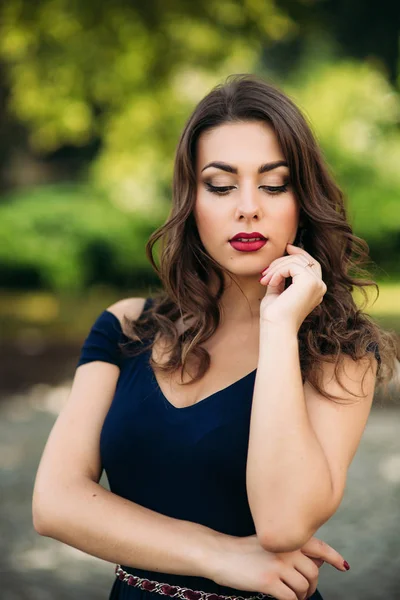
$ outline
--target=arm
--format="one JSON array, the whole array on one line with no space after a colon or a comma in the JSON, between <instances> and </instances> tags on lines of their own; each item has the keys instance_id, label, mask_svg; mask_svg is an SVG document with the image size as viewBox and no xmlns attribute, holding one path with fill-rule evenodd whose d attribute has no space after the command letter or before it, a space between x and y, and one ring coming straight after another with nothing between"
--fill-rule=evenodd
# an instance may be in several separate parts
<instances>
[{"instance_id":1,"label":"arm","mask_svg":"<svg viewBox=\"0 0 400 600\"><path fill-rule=\"evenodd\" d=\"M213 561L220 549L220 543L228 537L201 525L165 516L122 498L100 486L101 466L99 451L100 431L115 392L119 369L116 365L104 362L96 361L80 366L76 372L69 397L51 432L40 463L33 492L33 524L38 533L58 540L104 560L150 570L207 577Z\"/></svg>"},{"instance_id":2,"label":"arm","mask_svg":"<svg viewBox=\"0 0 400 600\"><path fill-rule=\"evenodd\" d=\"M37 533L53 538L87 553L107 561L160 572L192 575L210 578L210 569L214 558L219 552L219 533L198 524L171 518L160 514L115 495L88 478L78 477L73 481L64 478L55 485L46 489L39 477L37 481L34 499L34 525Z\"/></svg>"},{"instance_id":3,"label":"arm","mask_svg":"<svg viewBox=\"0 0 400 600\"><path fill-rule=\"evenodd\" d=\"M312 429L307 413L300 370L296 332L287 331L282 328L269 328L260 326L260 351L253 398L247 466L247 486L249 501L260 542L268 545L275 539L276 549L270 551L282 552L296 549L304 530L310 529L315 517L330 504L332 486L326 458Z\"/></svg>"},{"instance_id":4,"label":"arm","mask_svg":"<svg viewBox=\"0 0 400 600\"><path fill-rule=\"evenodd\" d=\"M260 353L253 399L247 467L247 486L249 503L260 541L265 549L275 552L290 551L301 548L320 526L330 518L337 509L343 496L348 468L359 444L371 407L375 383L375 368L368 369L365 380L365 397L355 398L352 394L360 394L360 381L370 363L369 359L354 361L349 357L344 357L345 370L341 381L351 391L347 395L333 376L333 364L324 363L322 385L328 394L344 396L352 402L340 405L324 397L308 384L302 385L297 336L298 324L287 318L262 320L260 326ZM290 275L302 273L301 268L293 264ZM302 292L299 284L300 292L293 294L296 303ZM287 264L282 266L283 276L287 277ZM283 291L281 306L284 298L290 300L290 295ZM292 284L287 291L295 289Z\"/></svg>"}]
</instances>

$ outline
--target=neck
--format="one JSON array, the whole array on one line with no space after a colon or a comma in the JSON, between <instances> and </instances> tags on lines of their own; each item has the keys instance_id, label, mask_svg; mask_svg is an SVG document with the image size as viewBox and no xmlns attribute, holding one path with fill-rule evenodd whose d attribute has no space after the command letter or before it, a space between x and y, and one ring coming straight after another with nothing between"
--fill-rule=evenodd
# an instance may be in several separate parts
<instances>
[{"instance_id":1,"label":"neck","mask_svg":"<svg viewBox=\"0 0 400 600\"><path fill-rule=\"evenodd\" d=\"M259 321L260 313L260 304L265 294L265 289L254 276L248 277L235 277L237 284L228 279L224 292L221 299L221 326L228 325L230 326L252 324Z\"/></svg>"}]
</instances>

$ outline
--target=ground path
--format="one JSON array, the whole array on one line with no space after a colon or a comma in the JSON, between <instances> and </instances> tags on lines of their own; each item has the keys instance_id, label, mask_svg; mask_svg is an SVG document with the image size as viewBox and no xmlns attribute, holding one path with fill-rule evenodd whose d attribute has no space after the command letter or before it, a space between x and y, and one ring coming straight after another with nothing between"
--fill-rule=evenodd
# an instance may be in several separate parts
<instances>
[{"instance_id":1,"label":"ground path","mask_svg":"<svg viewBox=\"0 0 400 600\"><path fill-rule=\"evenodd\" d=\"M52 425L69 391L71 380L67 378L64 383L48 385L36 384L23 392L4 395L0 400L0 600L70 600L75 599L106 600L114 578L113 565L92 557L51 539L39 536L33 529L31 518L31 498L34 479L41 453ZM329 543L343 554L352 567L348 573L341 573L326 564L320 570L319 588L325 600L400 600L400 409L392 405L381 406L377 404L371 414L358 452L350 468L344 500L337 514L315 534Z\"/></svg>"}]
</instances>

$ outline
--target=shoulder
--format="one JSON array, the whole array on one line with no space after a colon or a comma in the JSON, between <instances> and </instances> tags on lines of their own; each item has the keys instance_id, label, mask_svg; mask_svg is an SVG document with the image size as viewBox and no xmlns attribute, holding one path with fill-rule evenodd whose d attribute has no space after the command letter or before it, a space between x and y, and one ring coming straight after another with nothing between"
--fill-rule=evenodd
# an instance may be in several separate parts
<instances>
[{"instance_id":1,"label":"shoulder","mask_svg":"<svg viewBox=\"0 0 400 600\"><path fill-rule=\"evenodd\" d=\"M142 312L147 298L138 298L134 297L132 298L128 298L122 299L109 306L107 310L116 316L122 325L125 316L131 320L137 320Z\"/></svg>"}]
</instances>

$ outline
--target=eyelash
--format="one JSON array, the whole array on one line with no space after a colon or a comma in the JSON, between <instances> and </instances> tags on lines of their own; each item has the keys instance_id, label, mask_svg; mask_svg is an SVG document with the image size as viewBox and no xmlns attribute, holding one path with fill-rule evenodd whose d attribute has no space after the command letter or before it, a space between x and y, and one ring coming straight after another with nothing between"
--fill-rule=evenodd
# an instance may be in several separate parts
<instances>
[{"instance_id":1,"label":"eyelash","mask_svg":"<svg viewBox=\"0 0 400 600\"><path fill-rule=\"evenodd\" d=\"M208 192L214 193L218 195L228 195L230 190L235 188L232 186L225 186L221 187L215 186L208 182L205 182L206 187ZM277 195L281 193L285 193L287 191L289 183L288 182L280 186L259 186L262 188L266 188L267 192L271 195Z\"/></svg>"}]
</instances>

